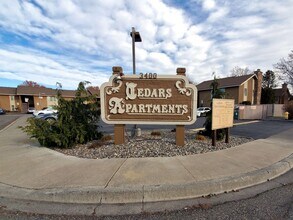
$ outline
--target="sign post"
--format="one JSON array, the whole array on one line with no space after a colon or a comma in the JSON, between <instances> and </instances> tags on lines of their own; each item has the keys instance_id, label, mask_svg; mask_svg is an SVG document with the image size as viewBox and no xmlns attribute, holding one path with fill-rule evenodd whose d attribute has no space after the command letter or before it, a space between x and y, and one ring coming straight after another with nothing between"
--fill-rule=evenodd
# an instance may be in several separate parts
<instances>
[{"instance_id":1,"label":"sign post","mask_svg":"<svg viewBox=\"0 0 293 220\"><path fill-rule=\"evenodd\" d=\"M177 68L177 75L159 75L155 73L149 73L133 75L122 75L122 67L113 67L113 74L109 81L105 83L101 86L101 118L106 123L115 125L114 134L114 138L115 144L119 144L124 143L124 132L121 132L125 124L143 124L166 125L176 125L176 143L179 147L184 145L184 125L188 125L193 124L196 120L197 94L197 90L195 86L189 82L185 75L185 68Z\"/></svg>"}]
</instances>

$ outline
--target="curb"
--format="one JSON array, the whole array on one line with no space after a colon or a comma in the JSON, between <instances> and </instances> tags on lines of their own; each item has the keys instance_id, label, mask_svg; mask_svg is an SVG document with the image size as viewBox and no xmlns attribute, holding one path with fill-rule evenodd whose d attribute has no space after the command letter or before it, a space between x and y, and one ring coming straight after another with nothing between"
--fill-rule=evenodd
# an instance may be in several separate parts
<instances>
[{"instance_id":1,"label":"curb","mask_svg":"<svg viewBox=\"0 0 293 220\"><path fill-rule=\"evenodd\" d=\"M236 126L250 124L260 122L260 120L252 120L254 121L243 122L233 123L233 127ZM195 132L196 131L204 130L206 128L202 127L201 128L189 129L190 130Z\"/></svg>"},{"instance_id":2,"label":"curb","mask_svg":"<svg viewBox=\"0 0 293 220\"><path fill-rule=\"evenodd\" d=\"M32 201L65 203L82 204L117 204L138 203L168 201L183 199L188 199L227 192L245 188L263 183L281 175L293 168L293 153L291 155L284 159L267 167L247 173L236 175L234 176L197 182L193 182L177 185L141 186L128 188L120 187L105 188L101 187L66 188L44 189L30 189L7 185L0 182L0 196L11 199L28 200Z\"/></svg>"}]
</instances>

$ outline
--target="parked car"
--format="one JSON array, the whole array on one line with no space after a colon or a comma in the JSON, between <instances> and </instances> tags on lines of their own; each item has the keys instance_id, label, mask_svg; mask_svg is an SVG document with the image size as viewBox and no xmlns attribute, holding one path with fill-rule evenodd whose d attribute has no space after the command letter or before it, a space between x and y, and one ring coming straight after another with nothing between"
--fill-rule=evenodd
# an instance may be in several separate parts
<instances>
[{"instance_id":1,"label":"parked car","mask_svg":"<svg viewBox=\"0 0 293 220\"><path fill-rule=\"evenodd\" d=\"M52 107L46 107L41 110L37 111L37 110L33 112L34 117L35 116L43 114L50 114L57 113L57 110Z\"/></svg>"},{"instance_id":2,"label":"parked car","mask_svg":"<svg viewBox=\"0 0 293 220\"><path fill-rule=\"evenodd\" d=\"M49 113L47 114L40 114L35 117L38 118L39 118L47 121L51 123L52 122L56 121L58 117L58 113Z\"/></svg>"},{"instance_id":3,"label":"parked car","mask_svg":"<svg viewBox=\"0 0 293 220\"><path fill-rule=\"evenodd\" d=\"M7 113L6 112L4 109L0 108L0 115L3 114Z\"/></svg>"},{"instance_id":4,"label":"parked car","mask_svg":"<svg viewBox=\"0 0 293 220\"><path fill-rule=\"evenodd\" d=\"M210 107L200 107L198 108L197 109L197 115L198 117L205 116L206 116L206 112L207 113L212 110L211 109Z\"/></svg>"},{"instance_id":5,"label":"parked car","mask_svg":"<svg viewBox=\"0 0 293 220\"><path fill-rule=\"evenodd\" d=\"M33 114L35 110L35 108L33 107L29 107L27 111L28 114Z\"/></svg>"}]
</instances>

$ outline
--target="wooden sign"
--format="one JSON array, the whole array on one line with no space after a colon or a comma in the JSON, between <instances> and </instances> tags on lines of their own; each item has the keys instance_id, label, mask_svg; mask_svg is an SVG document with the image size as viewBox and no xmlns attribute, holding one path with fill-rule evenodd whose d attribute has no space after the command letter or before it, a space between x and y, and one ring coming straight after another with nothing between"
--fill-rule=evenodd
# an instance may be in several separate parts
<instances>
[{"instance_id":1,"label":"wooden sign","mask_svg":"<svg viewBox=\"0 0 293 220\"><path fill-rule=\"evenodd\" d=\"M213 99L212 106L212 130L231 127L233 126L233 122L234 106L234 100L232 99Z\"/></svg>"},{"instance_id":2,"label":"wooden sign","mask_svg":"<svg viewBox=\"0 0 293 220\"><path fill-rule=\"evenodd\" d=\"M193 124L196 120L197 96L197 90L195 86L189 82L185 75L159 75L155 73L145 73L147 74L127 75L114 74L107 83L102 84L101 89L101 117L104 122L110 124L149 124L182 125L188 125Z\"/></svg>"}]
</instances>

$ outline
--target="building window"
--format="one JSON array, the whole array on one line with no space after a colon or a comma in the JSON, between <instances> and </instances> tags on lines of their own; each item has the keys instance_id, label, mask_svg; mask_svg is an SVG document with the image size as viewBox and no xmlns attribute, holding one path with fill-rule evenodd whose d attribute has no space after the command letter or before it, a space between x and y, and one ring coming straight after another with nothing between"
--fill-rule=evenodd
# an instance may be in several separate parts
<instances>
[{"instance_id":1,"label":"building window","mask_svg":"<svg viewBox=\"0 0 293 220\"><path fill-rule=\"evenodd\" d=\"M244 90L244 96L247 97L247 92L248 92L246 87Z\"/></svg>"},{"instance_id":2,"label":"building window","mask_svg":"<svg viewBox=\"0 0 293 220\"><path fill-rule=\"evenodd\" d=\"M52 102L55 102L57 100L56 97L51 97L48 99Z\"/></svg>"},{"instance_id":3,"label":"building window","mask_svg":"<svg viewBox=\"0 0 293 220\"><path fill-rule=\"evenodd\" d=\"M11 101L14 101L14 96L10 96Z\"/></svg>"}]
</instances>

